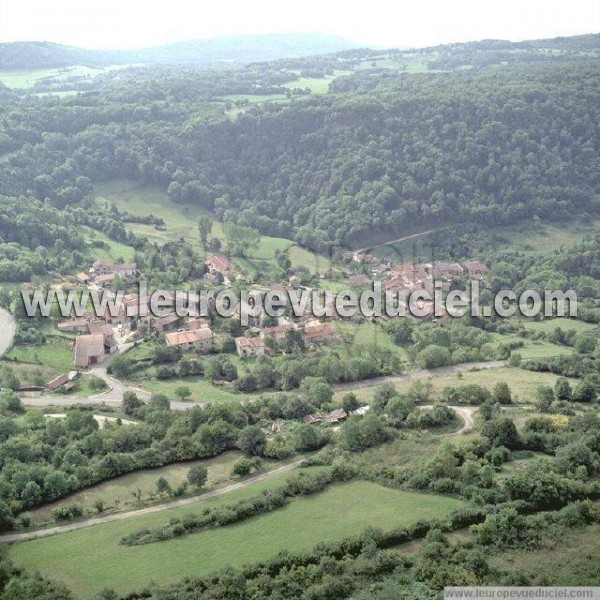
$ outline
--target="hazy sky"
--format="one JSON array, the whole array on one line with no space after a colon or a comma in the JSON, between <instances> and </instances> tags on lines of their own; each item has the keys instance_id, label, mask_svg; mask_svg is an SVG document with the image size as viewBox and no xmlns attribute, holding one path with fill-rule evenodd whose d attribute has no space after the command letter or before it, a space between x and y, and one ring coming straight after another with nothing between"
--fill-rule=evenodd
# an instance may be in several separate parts
<instances>
[{"instance_id":1,"label":"hazy sky","mask_svg":"<svg viewBox=\"0 0 600 600\"><path fill-rule=\"evenodd\" d=\"M372 0L210 0L0 0L0 41L31 40L51 41L93 48L126 48L160 44L184 39L213 37L221 35L256 33L319 32L339 35L363 45L398 46L423 46L441 43L496 38L516 40L600 32L600 2L596 0Z\"/></svg>"}]
</instances>

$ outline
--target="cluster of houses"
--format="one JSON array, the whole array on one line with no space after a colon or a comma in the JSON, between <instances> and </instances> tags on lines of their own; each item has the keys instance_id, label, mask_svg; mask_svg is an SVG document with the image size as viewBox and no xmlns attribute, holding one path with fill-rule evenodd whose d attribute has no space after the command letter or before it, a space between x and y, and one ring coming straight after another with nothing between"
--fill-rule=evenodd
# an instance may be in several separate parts
<instances>
[{"instance_id":1,"label":"cluster of houses","mask_svg":"<svg viewBox=\"0 0 600 600\"><path fill-rule=\"evenodd\" d=\"M92 313L58 323L58 330L78 333L74 346L74 362L77 367L85 368L99 364L118 349L117 336L131 319L137 318L139 324L144 323L150 328L163 333L168 346L180 347L185 351L205 353L213 349L214 335L207 320L193 317L182 317L175 312L162 317L140 316L138 312L140 299L136 293L125 295L116 315L106 314L100 317ZM442 262L397 265L379 264L373 256L363 253L353 254L353 260L372 265L373 278L382 281L386 291L397 293L424 290L433 295L436 281L442 281L442 289L448 290L453 279L458 277L481 278L488 272L486 265L478 261L456 263ZM235 338L235 350L242 359L268 355L279 345L283 344L291 332L297 331L306 346L340 342L340 337L332 323L310 320L310 316L297 323L282 317L277 325L260 328L261 315L254 317L246 334ZM111 286L117 277L130 280L140 274L136 263L110 263L104 260L96 260L87 273L77 273L76 278L80 284L103 288ZM226 257L216 255L206 258L207 271L205 280L226 284L233 273L232 265ZM356 274L349 278L351 284L359 286L373 281L363 274ZM289 282L292 289L300 286L300 279L293 275ZM275 290L286 293L290 290L282 286L275 286ZM338 316L334 309L331 314L335 320ZM169 300L169 294L165 292L165 298Z\"/></svg>"},{"instance_id":2,"label":"cluster of houses","mask_svg":"<svg viewBox=\"0 0 600 600\"><path fill-rule=\"evenodd\" d=\"M244 358L270 355L272 347L280 344L285 341L291 332L297 331L306 345L334 343L340 342L341 338L334 327L330 322L310 321L298 327L295 323L287 322L274 326L258 329L259 337L242 336L235 338L236 350L240 357Z\"/></svg>"},{"instance_id":3,"label":"cluster of houses","mask_svg":"<svg viewBox=\"0 0 600 600\"><path fill-rule=\"evenodd\" d=\"M479 279L487 273L487 267L479 261L461 263L447 263L443 262L416 264L400 264L393 268L382 264L380 274L385 280L385 290L412 292L418 290L424 290L431 294L434 292L435 282L440 281L444 290L449 290L452 280L458 277L466 276L471 279Z\"/></svg>"},{"instance_id":4,"label":"cluster of houses","mask_svg":"<svg viewBox=\"0 0 600 600\"><path fill-rule=\"evenodd\" d=\"M106 288L111 287L117 277L125 279L131 279L140 274L136 263L118 263L112 264L107 261L99 259L95 261L88 272L77 273L75 277L80 284L85 285L94 285L101 288Z\"/></svg>"},{"instance_id":5,"label":"cluster of houses","mask_svg":"<svg viewBox=\"0 0 600 600\"><path fill-rule=\"evenodd\" d=\"M194 316L182 317L174 311L161 317L139 315L140 298L137 293L126 294L115 315L108 311L102 316L89 311L82 316L63 321L58 324L59 331L79 333L74 343L74 362L77 367L86 368L100 364L118 350L118 338L131 320L137 319L138 327L142 324L163 334L167 345L198 353L206 353L212 350L215 337L208 320ZM306 345L339 342L340 338L332 324L313 321L297 324L283 320L280 324L263 328L256 326L250 327L246 335L235 338L235 347L239 357L248 358L269 355L274 347L283 342L291 331L298 331ZM103 260L96 260L88 273L79 273L76 277L80 284L88 286L109 287L118 276L129 279L140 275L136 264L111 264ZM206 259L208 277L213 276L223 282L228 275L232 275L232 264L223 256L211 256ZM162 292L166 301L175 300L169 292ZM280 291L285 292L286 288L280 286ZM258 316L254 324L261 322Z\"/></svg>"},{"instance_id":6,"label":"cluster of houses","mask_svg":"<svg viewBox=\"0 0 600 600\"><path fill-rule=\"evenodd\" d=\"M408 296L415 292L425 292L433 297L435 291L436 283L441 284L441 291L449 292L453 279L464 277L471 279L480 279L488 273L488 267L481 261L448 262L438 261L431 263L402 263L395 266L385 263L381 263L372 255L361 253L354 253L353 257L355 261L372 265L372 279L364 274L357 274L349 277L350 284L359 287L368 284L374 280L382 281L385 291L398 296ZM434 307L433 302L423 301L420 308L426 308L423 312L424 318L431 317L434 313Z\"/></svg>"}]
</instances>

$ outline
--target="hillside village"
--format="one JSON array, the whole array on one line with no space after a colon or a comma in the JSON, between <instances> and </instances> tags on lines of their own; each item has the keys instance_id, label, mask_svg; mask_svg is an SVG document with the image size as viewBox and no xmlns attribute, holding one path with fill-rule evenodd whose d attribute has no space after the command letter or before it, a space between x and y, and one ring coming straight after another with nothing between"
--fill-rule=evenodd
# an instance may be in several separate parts
<instances>
[{"instance_id":1,"label":"hillside village","mask_svg":"<svg viewBox=\"0 0 600 600\"><path fill-rule=\"evenodd\" d=\"M160 317L139 315L140 299L136 292L126 293L116 315L107 313L99 316L90 311L81 316L62 321L57 324L58 331L77 333L73 349L75 367L83 369L102 364L113 354L126 350L145 339L154 332L160 334L167 347L179 348L184 352L203 354L215 351L214 341L219 334L212 330L210 319L191 316L183 318L174 311ZM360 254L354 261L369 266L370 276L363 274L347 275L345 281L350 288L363 289L379 280L386 292L399 295L422 291L434 295L434 281L442 281L442 291L448 292L455 278L480 279L488 272L487 266L478 260L458 263L443 262L393 265L379 262L372 255ZM295 320L286 315L271 323L265 314L251 317L252 325L234 338L236 354L243 359L269 356L280 351L287 341L297 339L307 348L316 345L340 343L341 338L332 322L339 319L335 306L325 306L331 309L331 319L319 320L310 315L310 306L304 316ZM143 277L136 263L110 263L104 260L96 260L87 272L78 272L72 280L78 287L106 291L133 288L137 280ZM216 255L205 259L204 284L228 288L239 277L231 261L224 256ZM302 287L298 276L291 276L287 285L273 286L275 290L284 294ZM432 319L434 308L432 302L424 302L425 319ZM68 290L72 285L68 280L56 284ZM173 301L172 292L164 291L165 299ZM255 293L264 295L265 291L257 289ZM233 318L239 320L239 311Z\"/></svg>"}]
</instances>

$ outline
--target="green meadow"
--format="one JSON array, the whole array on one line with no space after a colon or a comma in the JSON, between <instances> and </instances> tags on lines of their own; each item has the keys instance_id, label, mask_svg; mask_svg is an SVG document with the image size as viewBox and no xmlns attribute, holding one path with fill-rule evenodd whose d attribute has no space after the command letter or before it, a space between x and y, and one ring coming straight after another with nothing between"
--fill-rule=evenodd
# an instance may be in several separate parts
<instances>
[{"instance_id":1,"label":"green meadow","mask_svg":"<svg viewBox=\"0 0 600 600\"><path fill-rule=\"evenodd\" d=\"M295 500L280 510L233 525L204 531L165 542L133 547L121 546L118 542L125 535L145 527L156 527L166 523L171 517L180 516L195 509L191 506L96 526L56 536L16 544L8 548L8 557L20 566L39 571L48 577L61 577L80 599L89 599L105 586L126 593L146 585L150 581L165 584L187 576L201 576L228 564L236 566L265 560L282 550L294 552L309 549L321 541L333 541L360 533L367 526L389 529L410 524L420 519L443 517L464 504L451 498L392 490L366 481L354 481L349 483L335 485L316 495ZM281 484L286 477L274 477L268 481L216 499L207 500L196 506L196 510L209 505L227 504L240 498L256 494L259 490Z\"/></svg>"},{"instance_id":2,"label":"green meadow","mask_svg":"<svg viewBox=\"0 0 600 600\"><path fill-rule=\"evenodd\" d=\"M463 373L433 377L422 381L430 386L434 395L440 392L444 387L471 384L478 384L491 390L498 382L506 382L511 390L514 403L532 403L535 398L535 391L539 385L547 385L553 387L558 376L550 373L529 371L515 367L501 367L489 369L475 370ZM371 387L358 387L352 390L362 402L368 403L371 401L376 386ZM399 393L406 393L414 383L414 381L405 380L395 382L394 384ZM345 390L334 393L335 399L340 399L349 390ZM570 379L571 386L577 385L578 380Z\"/></svg>"},{"instance_id":3,"label":"green meadow","mask_svg":"<svg viewBox=\"0 0 600 600\"><path fill-rule=\"evenodd\" d=\"M95 190L97 204L113 204L121 210L137 216L146 216L150 214L163 219L166 227L164 231L150 225L131 223L124 224L128 230L155 241L162 242L184 238L195 246L197 251L202 251L198 240L197 221L199 216L207 214L202 208L192 205L177 204L171 201L165 192L154 186L144 186L129 180L120 179L97 184ZM249 275L276 267L274 256L275 250L283 251L288 250L293 266L304 266L311 272L321 273L329 269L329 262L326 258L298 246L289 239L261 236L259 246L249 257L232 259L239 270ZM220 239L225 249L225 241L221 223L215 220L211 236ZM127 253L128 247L112 243L110 254Z\"/></svg>"}]
</instances>

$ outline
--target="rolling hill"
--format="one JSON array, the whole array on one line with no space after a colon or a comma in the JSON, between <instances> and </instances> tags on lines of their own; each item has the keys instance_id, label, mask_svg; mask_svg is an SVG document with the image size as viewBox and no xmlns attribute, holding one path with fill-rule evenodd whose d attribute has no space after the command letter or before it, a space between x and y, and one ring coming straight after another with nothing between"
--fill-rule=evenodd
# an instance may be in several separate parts
<instances>
[{"instance_id":1,"label":"rolling hill","mask_svg":"<svg viewBox=\"0 0 600 600\"><path fill-rule=\"evenodd\" d=\"M99 66L122 64L192 64L203 65L225 63L239 64L316 54L336 52L357 47L354 43L339 37L321 34L305 33L303 34L281 34L226 36L202 40L190 40L154 47L130 50L93 50L47 42L20 41L0 44L0 69L33 69L65 67L74 65Z\"/></svg>"}]
</instances>

